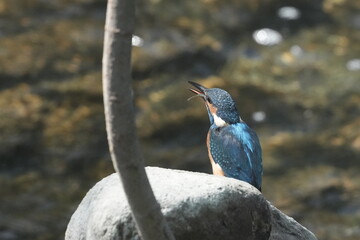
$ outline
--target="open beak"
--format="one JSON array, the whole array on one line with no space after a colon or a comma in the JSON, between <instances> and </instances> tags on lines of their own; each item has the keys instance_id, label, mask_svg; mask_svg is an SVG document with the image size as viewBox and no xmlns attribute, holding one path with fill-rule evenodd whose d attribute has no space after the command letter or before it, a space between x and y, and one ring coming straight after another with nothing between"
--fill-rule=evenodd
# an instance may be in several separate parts
<instances>
[{"instance_id":1,"label":"open beak","mask_svg":"<svg viewBox=\"0 0 360 240\"><path fill-rule=\"evenodd\" d=\"M199 84L191 81L189 81L187 82L192 85L197 89L190 88L188 89L192 92L204 98L205 96L205 90L208 89Z\"/></svg>"}]
</instances>

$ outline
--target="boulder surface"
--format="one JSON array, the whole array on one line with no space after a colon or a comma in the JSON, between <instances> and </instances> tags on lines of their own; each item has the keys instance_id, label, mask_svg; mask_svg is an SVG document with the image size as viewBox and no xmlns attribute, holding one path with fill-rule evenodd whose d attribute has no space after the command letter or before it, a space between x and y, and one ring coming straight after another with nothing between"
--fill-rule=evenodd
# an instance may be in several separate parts
<instances>
[{"instance_id":1,"label":"boulder surface","mask_svg":"<svg viewBox=\"0 0 360 240\"><path fill-rule=\"evenodd\" d=\"M164 215L177 240L205 240L225 239L230 240L234 239L255 240L270 239L274 240L317 239L313 234L294 220L284 214L267 202L257 189L244 182L229 178L200 173L151 167L147 167L146 170L155 195L162 209ZM65 240L78 240L82 239L93 240L134 240L141 239L136 229L121 183L117 174L112 174L99 182L88 192L73 215L68 225L65 236Z\"/></svg>"}]
</instances>

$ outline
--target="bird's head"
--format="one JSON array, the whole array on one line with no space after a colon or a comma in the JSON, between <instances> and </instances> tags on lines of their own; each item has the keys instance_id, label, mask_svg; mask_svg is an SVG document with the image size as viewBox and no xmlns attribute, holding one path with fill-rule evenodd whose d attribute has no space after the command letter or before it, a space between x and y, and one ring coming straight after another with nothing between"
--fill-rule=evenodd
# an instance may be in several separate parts
<instances>
[{"instance_id":1,"label":"bird's head","mask_svg":"<svg viewBox=\"0 0 360 240\"><path fill-rule=\"evenodd\" d=\"M204 100L207 109L211 124L215 123L219 127L221 127L232 124L239 123L241 120L234 101L228 92L222 89L216 88L207 88L197 83L189 81L190 84L196 88L194 89L190 88L189 90L199 96Z\"/></svg>"}]
</instances>

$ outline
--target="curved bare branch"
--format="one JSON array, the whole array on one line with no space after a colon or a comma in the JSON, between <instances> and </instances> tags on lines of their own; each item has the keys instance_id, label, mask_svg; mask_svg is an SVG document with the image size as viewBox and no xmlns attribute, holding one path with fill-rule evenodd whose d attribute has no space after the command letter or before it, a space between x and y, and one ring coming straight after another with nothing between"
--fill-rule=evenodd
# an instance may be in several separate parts
<instances>
[{"instance_id":1,"label":"curved bare branch","mask_svg":"<svg viewBox=\"0 0 360 240\"><path fill-rule=\"evenodd\" d=\"M131 41L134 24L135 6L135 1L131 0L108 0L105 29L103 60L103 87L106 125L109 147L113 163L122 180L124 189L135 220L141 235L144 240L157 240L174 239L173 235L168 226L161 212L160 207L155 198L148 180L144 167L143 158L140 152L139 144L136 135L131 80Z\"/></svg>"}]
</instances>

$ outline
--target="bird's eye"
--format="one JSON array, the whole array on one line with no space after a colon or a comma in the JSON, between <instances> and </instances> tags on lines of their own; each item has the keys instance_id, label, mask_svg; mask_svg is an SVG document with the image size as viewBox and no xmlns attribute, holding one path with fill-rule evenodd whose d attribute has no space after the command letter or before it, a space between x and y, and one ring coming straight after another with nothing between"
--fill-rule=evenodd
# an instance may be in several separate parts
<instances>
[{"instance_id":1,"label":"bird's eye","mask_svg":"<svg viewBox=\"0 0 360 240\"><path fill-rule=\"evenodd\" d=\"M206 97L207 102L210 104L212 104L212 102L210 98L208 97Z\"/></svg>"}]
</instances>

